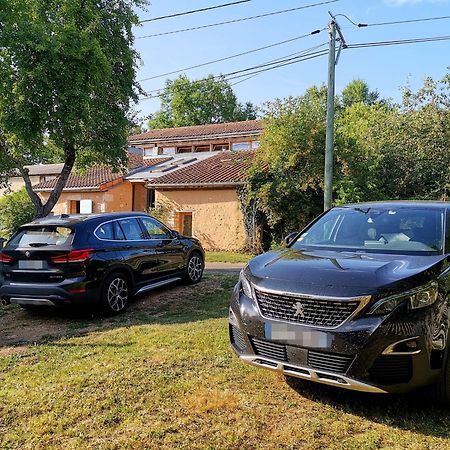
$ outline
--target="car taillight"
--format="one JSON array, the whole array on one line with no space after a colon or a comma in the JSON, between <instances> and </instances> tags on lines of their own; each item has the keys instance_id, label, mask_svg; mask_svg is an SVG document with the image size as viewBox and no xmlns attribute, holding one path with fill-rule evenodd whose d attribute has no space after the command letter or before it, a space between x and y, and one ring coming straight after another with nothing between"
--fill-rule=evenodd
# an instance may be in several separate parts
<instances>
[{"instance_id":1,"label":"car taillight","mask_svg":"<svg viewBox=\"0 0 450 450\"><path fill-rule=\"evenodd\" d=\"M2 252L0 252L0 262L3 263L10 263L13 259L13 258L9 256Z\"/></svg>"},{"instance_id":2,"label":"car taillight","mask_svg":"<svg viewBox=\"0 0 450 450\"><path fill-rule=\"evenodd\" d=\"M92 255L94 251L93 249L84 249L80 250L74 250L62 255L55 256L51 257L51 261L58 264L63 263L74 263L83 262L89 259Z\"/></svg>"}]
</instances>

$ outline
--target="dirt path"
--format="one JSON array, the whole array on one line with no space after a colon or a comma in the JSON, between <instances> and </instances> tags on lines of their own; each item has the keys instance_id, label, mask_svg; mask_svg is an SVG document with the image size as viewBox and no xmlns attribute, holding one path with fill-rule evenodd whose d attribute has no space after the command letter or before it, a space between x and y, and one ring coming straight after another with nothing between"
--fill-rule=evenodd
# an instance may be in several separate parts
<instances>
[{"instance_id":1,"label":"dirt path","mask_svg":"<svg viewBox=\"0 0 450 450\"><path fill-rule=\"evenodd\" d=\"M181 306L185 307L194 303L198 297L220 288L221 284L221 275L208 275L200 284L193 286L174 285L163 290L156 290L145 296L138 297L133 301L125 314L113 317L103 317L87 311L80 311L57 308L50 308L37 311L28 311L14 305L0 309L0 356L5 356L26 350L30 346L45 341L74 336L83 335L95 331L119 326L127 326L138 323L143 323L146 319L158 317L169 312L174 312Z\"/></svg>"}]
</instances>

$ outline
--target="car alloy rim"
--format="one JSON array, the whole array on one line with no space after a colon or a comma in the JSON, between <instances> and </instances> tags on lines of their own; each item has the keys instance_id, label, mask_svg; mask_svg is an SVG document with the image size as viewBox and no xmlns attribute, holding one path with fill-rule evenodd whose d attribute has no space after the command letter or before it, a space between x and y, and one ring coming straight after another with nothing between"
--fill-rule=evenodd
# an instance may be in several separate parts
<instances>
[{"instance_id":1,"label":"car alloy rim","mask_svg":"<svg viewBox=\"0 0 450 450\"><path fill-rule=\"evenodd\" d=\"M202 267L202 263L201 259L197 256L192 256L189 261L188 268L188 274L191 280L194 281L198 281L201 277L203 268Z\"/></svg>"},{"instance_id":2,"label":"car alloy rim","mask_svg":"<svg viewBox=\"0 0 450 450\"><path fill-rule=\"evenodd\" d=\"M128 288L126 282L121 278L116 278L111 281L108 290L107 297L108 303L112 310L117 312L123 309L127 303L128 299Z\"/></svg>"}]
</instances>

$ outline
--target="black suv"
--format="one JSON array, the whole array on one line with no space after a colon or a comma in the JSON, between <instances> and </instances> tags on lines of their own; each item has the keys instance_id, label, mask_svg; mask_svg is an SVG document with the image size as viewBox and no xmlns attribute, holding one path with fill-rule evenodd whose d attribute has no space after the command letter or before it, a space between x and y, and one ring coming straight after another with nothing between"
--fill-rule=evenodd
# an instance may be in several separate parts
<instances>
[{"instance_id":1,"label":"black suv","mask_svg":"<svg viewBox=\"0 0 450 450\"><path fill-rule=\"evenodd\" d=\"M33 307L43 305L98 305L108 312L113 314L123 312L132 296L180 280L195 284L200 281L204 267L204 252L199 242L195 239L181 236L154 218L142 213L112 213L97 215L66 215L44 218L22 226L7 244L0 254L1 279L0 296L3 302L15 303L25 307Z\"/></svg>"},{"instance_id":2,"label":"black suv","mask_svg":"<svg viewBox=\"0 0 450 450\"><path fill-rule=\"evenodd\" d=\"M449 349L450 299L450 202L391 202L360 204L333 208L319 217L303 231L288 235L286 249L266 253L255 258L244 268L232 297L229 313L229 326L232 348L245 361L254 365L279 371L285 375L355 390L378 393L398 393L434 383L440 400L450 403L450 364Z\"/></svg>"}]
</instances>

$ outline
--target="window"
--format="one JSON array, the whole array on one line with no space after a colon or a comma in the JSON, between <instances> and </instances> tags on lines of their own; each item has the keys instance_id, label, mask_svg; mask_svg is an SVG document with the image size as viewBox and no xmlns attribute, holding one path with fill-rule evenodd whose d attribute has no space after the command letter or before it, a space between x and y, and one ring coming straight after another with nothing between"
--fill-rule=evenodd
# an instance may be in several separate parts
<instances>
[{"instance_id":1,"label":"window","mask_svg":"<svg viewBox=\"0 0 450 450\"><path fill-rule=\"evenodd\" d=\"M113 226L112 222L108 222L108 223L103 224L98 227L95 234L100 239L109 240L113 240L114 238Z\"/></svg>"},{"instance_id":2,"label":"window","mask_svg":"<svg viewBox=\"0 0 450 450\"><path fill-rule=\"evenodd\" d=\"M113 222L114 239L117 240L125 240L125 236L122 230L118 221Z\"/></svg>"},{"instance_id":3,"label":"window","mask_svg":"<svg viewBox=\"0 0 450 450\"><path fill-rule=\"evenodd\" d=\"M144 234L137 220L133 218L128 219L123 219L119 221L122 230L125 236L126 240L141 240L145 239Z\"/></svg>"},{"instance_id":4,"label":"window","mask_svg":"<svg viewBox=\"0 0 450 450\"><path fill-rule=\"evenodd\" d=\"M195 146L195 152L209 152L210 150L210 146L208 145L198 145L200 146Z\"/></svg>"},{"instance_id":5,"label":"window","mask_svg":"<svg viewBox=\"0 0 450 450\"><path fill-rule=\"evenodd\" d=\"M191 237L193 234L193 227L192 212L177 212L175 217L176 225L177 230L184 236Z\"/></svg>"},{"instance_id":6,"label":"window","mask_svg":"<svg viewBox=\"0 0 450 450\"><path fill-rule=\"evenodd\" d=\"M155 206L155 190L153 189L148 189L147 194L147 209L150 208L154 208Z\"/></svg>"},{"instance_id":7,"label":"window","mask_svg":"<svg viewBox=\"0 0 450 450\"><path fill-rule=\"evenodd\" d=\"M192 146L187 146L185 147L178 147L177 149L177 153L191 153L192 151Z\"/></svg>"},{"instance_id":8,"label":"window","mask_svg":"<svg viewBox=\"0 0 450 450\"><path fill-rule=\"evenodd\" d=\"M80 201L78 200L70 200L69 203L69 214L79 214L80 212Z\"/></svg>"},{"instance_id":9,"label":"window","mask_svg":"<svg viewBox=\"0 0 450 450\"><path fill-rule=\"evenodd\" d=\"M170 230L156 220L149 218L142 218L141 221L146 231L148 238L153 239L164 239L170 237Z\"/></svg>"},{"instance_id":10,"label":"window","mask_svg":"<svg viewBox=\"0 0 450 450\"><path fill-rule=\"evenodd\" d=\"M217 144L213 145L213 151L228 151L230 148L229 144Z\"/></svg>"},{"instance_id":11,"label":"window","mask_svg":"<svg viewBox=\"0 0 450 450\"><path fill-rule=\"evenodd\" d=\"M49 226L44 227L28 228L21 231L12 239L9 245L15 247L35 247L62 246L71 243L73 235L73 230L67 227Z\"/></svg>"},{"instance_id":12,"label":"window","mask_svg":"<svg viewBox=\"0 0 450 450\"><path fill-rule=\"evenodd\" d=\"M410 252L425 253L441 253L443 241L443 211L436 209L406 207L392 208L380 207L356 208L334 208L315 223L299 237L298 241L294 245L294 249L307 245L325 247L331 249L338 248L357 251L386 252L404 254Z\"/></svg>"},{"instance_id":13,"label":"window","mask_svg":"<svg viewBox=\"0 0 450 450\"><path fill-rule=\"evenodd\" d=\"M235 151L250 150L251 148L251 142L241 142L237 143L233 143L232 146L232 150Z\"/></svg>"}]
</instances>

